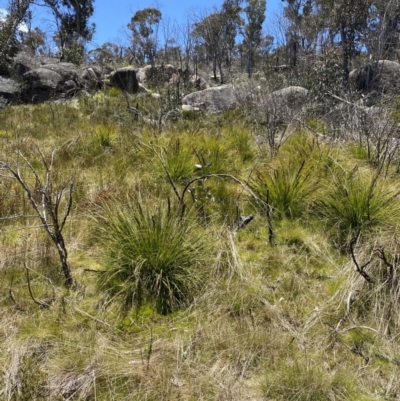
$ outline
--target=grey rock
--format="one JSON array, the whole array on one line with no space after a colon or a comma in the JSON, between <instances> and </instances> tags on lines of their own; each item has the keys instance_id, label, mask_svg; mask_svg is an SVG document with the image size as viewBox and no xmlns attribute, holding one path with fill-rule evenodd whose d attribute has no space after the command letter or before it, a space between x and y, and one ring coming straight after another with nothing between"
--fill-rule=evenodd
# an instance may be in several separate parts
<instances>
[{"instance_id":1,"label":"grey rock","mask_svg":"<svg viewBox=\"0 0 400 401\"><path fill-rule=\"evenodd\" d=\"M0 107L1 107L15 100L20 97L21 91L21 87L17 82L12 79L8 78L0 77Z\"/></svg>"},{"instance_id":2,"label":"grey rock","mask_svg":"<svg viewBox=\"0 0 400 401\"><path fill-rule=\"evenodd\" d=\"M58 93L62 93L71 89L73 85L77 86L78 80L78 70L75 65L68 63L60 63L56 64L48 64L44 65L39 68L29 71L22 76L26 86L27 95L33 99L40 100L46 100Z\"/></svg>"},{"instance_id":3,"label":"grey rock","mask_svg":"<svg viewBox=\"0 0 400 401\"><path fill-rule=\"evenodd\" d=\"M30 89L40 89L52 91L55 91L60 84L61 84L63 80L61 75L54 71L42 68L39 68L34 70L29 71L23 75L25 82L29 85Z\"/></svg>"},{"instance_id":4,"label":"grey rock","mask_svg":"<svg viewBox=\"0 0 400 401\"><path fill-rule=\"evenodd\" d=\"M26 53L22 52L20 52L14 57L12 69L12 74L15 76L21 77L27 72L33 69L38 68L39 68L41 64L37 58L33 57Z\"/></svg>"},{"instance_id":5,"label":"grey rock","mask_svg":"<svg viewBox=\"0 0 400 401\"><path fill-rule=\"evenodd\" d=\"M266 102L269 107L287 107L295 110L299 110L307 103L308 99L308 90L302 87L294 86L290 86L274 92L273 92L267 97Z\"/></svg>"},{"instance_id":6,"label":"grey rock","mask_svg":"<svg viewBox=\"0 0 400 401\"><path fill-rule=\"evenodd\" d=\"M139 89L139 85L135 70L133 67L125 67L112 72L109 76L109 81L111 86L116 87L127 92L131 94L137 93Z\"/></svg>"},{"instance_id":7,"label":"grey rock","mask_svg":"<svg viewBox=\"0 0 400 401\"><path fill-rule=\"evenodd\" d=\"M210 86L204 78L205 77L203 77L199 75L193 75L189 80L189 84L190 84L197 89L202 90L206 89Z\"/></svg>"},{"instance_id":8,"label":"grey rock","mask_svg":"<svg viewBox=\"0 0 400 401\"><path fill-rule=\"evenodd\" d=\"M202 110L198 107L193 106L184 104L183 106L182 104L182 111L189 111L187 112L194 111L198 111Z\"/></svg>"},{"instance_id":9,"label":"grey rock","mask_svg":"<svg viewBox=\"0 0 400 401\"><path fill-rule=\"evenodd\" d=\"M169 64L165 65L158 65L154 66L148 65L142 68L137 71L137 75L138 81L142 83L158 81L164 83L169 82L174 75L178 75L179 71L173 66Z\"/></svg>"},{"instance_id":10,"label":"grey rock","mask_svg":"<svg viewBox=\"0 0 400 401\"><path fill-rule=\"evenodd\" d=\"M175 85L179 85L179 84L181 80L180 75L175 73L171 76L171 79L169 81L170 84Z\"/></svg>"},{"instance_id":11,"label":"grey rock","mask_svg":"<svg viewBox=\"0 0 400 401\"><path fill-rule=\"evenodd\" d=\"M366 105L371 106L383 95L387 94L388 95L398 94L400 90L400 64L396 62L388 60L381 60L375 63L371 63L350 72L349 77L349 82L353 89L363 92L366 96Z\"/></svg>"},{"instance_id":12,"label":"grey rock","mask_svg":"<svg viewBox=\"0 0 400 401\"><path fill-rule=\"evenodd\" d=\"M89 67L81 69L78 73L80 86L87 91L93 91L101 87L101 75L97 74L95 70L90 67Z\"/></svg>"},{"instance_id":13,"label":"grey rock","mask_svg":"<svg viewBox=\"0 0 400 401\"><path fill-rule=\"evenodd\" d=\"M150 65L149 65L142 68L140 68L137 72L137 78L140 83L145 83L149 81L153 78L154 72L154 68Z\"/></svg>"},{"instance_id":14,"label":"grey rock","mask_svg":"<svg viewBox=\"0 0 400 401\"><path fill-rule=\"evenodd\" d=\"M74 89L78 88L77 87L77 84L73 80L69 80L64 83L64 87L63 89L67 91Z\"/></svg>"},{"instance_id":15,"label":"grey rock","mask_svg":"<svg viewBox=\"0 0 400 401\"><path fill-rule=\"evenodd\" d=\"M144 86L143 84L139 83L138 86L138 93L146 93L151 94L151 91Z\"/></svg>"},{"instance_id":16,"label":"grey rock","mask_svg":"<svg viewBox=\"0 0 400 401\"><path fill-rule=\"evenodd\" d=\"M106 65L91 65L91 66L98 75L99 72L100 76L104 75L108 75L112 73L115 69L113 66L105 64Z\"/></svg>"},{"instance_id":17,"label":"grey rock","mask_svg":"<svg viewBox=\"0 0 400 401\"><path fill-rule=\"evenodd\" d=\"M93 70L96 75L97 78L100 79L101 79L103 74L109 74L114 70L112 69L105 71L99 66L97 65L90 65L90 66L83 69L84 70L90 68Z\"/></svg>"},{"instance_id":18,"label":"grey rock","mask_svg":"<svg viewBox=\"0 0 400 401\"><path fill-rule=\"evenodd\" d=\"M183 98L182 103L185 107L185 105L197 108L202 109L215 114L220 113L225 110L235 108L238 104L236 94L233 85L222 85L222 86L210 88L189 94Z\"/></svg>"},{"instance_id":19,"label":"grey rock","mask_svg":"<svg viewBox=\"0 0 400 401\"><path fill-rule=\"evenodd\" d=\"M62 78L64 82L70 80L77 80L78 78L78 69L74 64L70 63L57 63L55 64L46 64L40 67L42 69L50 70L57 73L62 76Z\"/></svg>"},{"instance_id":20,"label":"grey rock","mask_svg":"<svg viewBox=\"0 0 400 401\"><path fill-rule=\"evenodd\" d=\"M55 58L40 56L33 55L25 52L20 52L14 57L11 74L15 76L20 76L21 78L23 74L31 70L39 68L44 65L49 64L55 64L59 63L59 59Z\"/></svg>"},{"instance_id":21,"label":"grey rock","mask_svg":"<svg viewBox=\"0 0 400 401\"><path fill-rule=\"evenodd\" d=\"M51 57L41 56L39 57L38 57L40 65L44 65L55 64L60 63L60 59L57 57Z\"/></svg>"},{"instance_id":22,"label":"grey rock","mask_svg":"<svg viewBox=\"0 0 400 401\"><path fill-rule=\"evenodd\" d=\"M15 81L12 79L8 78L0 77L0 95L5 97L7 98L11 98L19 94L21 89L20 85Z\"/></svg>"}]
</instances>

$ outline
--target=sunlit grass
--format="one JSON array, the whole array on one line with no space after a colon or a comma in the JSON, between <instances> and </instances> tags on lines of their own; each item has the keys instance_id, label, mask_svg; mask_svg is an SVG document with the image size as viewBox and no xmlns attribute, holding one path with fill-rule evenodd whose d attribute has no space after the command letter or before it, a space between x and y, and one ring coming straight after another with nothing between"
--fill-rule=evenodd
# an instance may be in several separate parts
<instances>
[{"instance_id":1,"label":"sunlit grass","mask_svg":"<svg viewBox=\"0 0 400 401\"><path fill-rule=\"evenodd\" d=\"M168 109L163 101L146 95L128 96L113 89L63 103L10 107L0 110L1 159L14 160L25 174L27 166L14 158L18 148L42 174L43 162L56 148L56 162L53 172L58 183L75 173L73 204L64 232L71 265L79 286L69 291L62 286L56 250L42 232L41 222L33 215L27 198L12 179L0 177L0 336L2 340L0 390L11 400L49 399L104 400L152 399L213 400L355 400L394 399L400 391L397 381L399 352L395 337L400 324L398 302L398 231L399 213L396 181L383 178L373 166L365 163L363 150L325 141L303 129L286 140L274 157L253 138L254 126L246 122L245 110L236 110L216 116L192 113L158 124ZM358 273L345 245L361 230L353 251L360 266L372 259L365 269L374 282L372 286ZM326 123L314 118L307 120L313 130L328 135ZM248 225L235 231L238 217L255 215ZM29 290L38 301L55 298L49 309L40 307L32 298ZM241 179L242 185L230 178L211 176L223 173ZM128 109L128 104L143 113L138 119ZM271 206L269 217L256 196ZM30 291L23 263L30 269ZM195 179L181 200L180 196L189 181ZM40 188L34 193L40 201ZM275 239L269 240L271 227Z\"/></svg>"}]
</instances>

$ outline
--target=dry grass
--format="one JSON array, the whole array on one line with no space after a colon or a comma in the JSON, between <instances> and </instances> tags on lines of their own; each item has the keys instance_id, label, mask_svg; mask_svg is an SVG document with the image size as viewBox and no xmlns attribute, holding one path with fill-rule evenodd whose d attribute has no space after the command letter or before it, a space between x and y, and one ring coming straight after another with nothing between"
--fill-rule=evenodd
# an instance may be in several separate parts
<instances>
[{"instance_id":1,"label":"dry grass","mask_svg":"<svg viewBox=\"0 0 400 401\"><path fill-rule=\"evenodd\" d=\"M53 172L58 183L75 172L74 203L64 231L72 271L78 284L74 289L64 288L56 249L49 240L20 188L14 180L0 178L0 289L0 368L0 398L8 400L287 400L395 400L400 391L398 383L400 352L398 345L399 311L397 214L361 234L353 250L355 259L371 275L373 286L358 273L348 247L336 247L331 235L332 219L321 221L316 214L318 201L327 201L325 188L331 187L333 174L359 166L367 176L377 173L375 165L351 156L347 144L322 143L304 130L288 139L272 152L254 141L254 125L235 124L235 113L192 120L185 116L160 128L134 119L126 110L124 96L100 94L92 98L82 98L76 104L28 106L8 108L0 111L0 117L4 123L0 133L2 144L1 159L14 157L12 150L18 148L39 168L43 163L31 149L39 144L43 155L58 149ZM107 294L99 290L98 279L107 266L95 214L100 206L109 205L117 198L122 206L140 195L149 211L147 222L151 225L161 205L176 205L187 181L205 174L228 173L249 183L258 171L268 175L272 165L277 172L269 176L278 180L284 172L279 166L296 165L290 179L296 180L302 161L306 163L299 183L308 187L299 205L295 204L268 219L265 212L241 186L226 179L203 179L186 193L186 216L190 216L196 232L212 243L214 251L197 267L203 280L200 291L191 295L185 305L169 310L167 315L157 314L155 302L150 297L137 308L125 309L119 304L107 302ZM384 198L392 190L394 166L385 164L384 177L380 178L379 190ZM40 307L30 296L24 264L30 268L31 292L36 300L55 299L49 308ZM255 215L249 225L236 232L232 229L238 215ZM145 97L137 97L141 109L157 116L156 104ZM109 245L117 255L121 250L116 243ZM394 195L390 201L396 211L398 200ZM269 240L271 224L275 240ZM168 250L168 241L161 246Z\"/></svg>"}]
</instances>

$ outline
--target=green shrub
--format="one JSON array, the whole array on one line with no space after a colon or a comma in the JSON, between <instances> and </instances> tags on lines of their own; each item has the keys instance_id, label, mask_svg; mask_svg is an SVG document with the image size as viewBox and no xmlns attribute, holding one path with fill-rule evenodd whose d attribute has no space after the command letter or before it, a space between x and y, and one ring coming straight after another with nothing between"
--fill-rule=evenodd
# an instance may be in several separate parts
<instances>
[{"instance_id":1,"label":"green shrub","mask_svg":"<svg viewBox=\"0 0 400 401\"><path fill-rule=\"evenodd\" d=\"M329 61L318 66L316 68L310 69L309 73L304 75L299 84L310 90L311 96L315 101L317 110L322 113L329 112L332 106L336 104L339 101L332 97L326 96L326 92L330 92L338 96L343 96L343 72L340 66L334 60L329 60Z\"/></svg>"},{"instance_id":2,"label":"green shrub","mask_svg":"<svg viewBox=\"0 0 400 401\"><path fill-rule=\"evenodd\" d=\"M100 286L112 297L123 298L126 308L135 305L139 307L150 301L155 301L157 312L161 314L169 314L174 308L189 303L204 282L206 270L203 264L207 256L207 244L200 232L196 231L196 226L191 224L187 220L183 221L164 204L156 205L152 208L140 200L136 200L133 204L122 205L115 202L111 205L104 207L98 220L100 224L101 242L105 249L106 265L106 271L101 275Z\"/></svg>"}]
</instances>

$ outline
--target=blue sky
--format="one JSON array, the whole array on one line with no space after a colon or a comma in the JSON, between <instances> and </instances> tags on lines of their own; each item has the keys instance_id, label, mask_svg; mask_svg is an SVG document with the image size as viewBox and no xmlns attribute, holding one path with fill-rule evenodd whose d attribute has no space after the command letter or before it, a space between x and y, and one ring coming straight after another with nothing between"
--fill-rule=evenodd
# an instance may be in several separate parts
<instances>
[{"instance_id":1,"label":"blue sky","mask_svg":"<svg viewBox=\"0 0 400 401\"><path fill-rule=\"evenodd\" d=\"M113 0L94 0L95 13L90 21L96 23L96 32L92 42L88 47L96 47L108 41L123 44L127 42L127 25L136 11L149 7L155 7L161 10L164 24L168 19L172 25L173 20L182 25L190 15L205 15L215 7L220 7L224 0ZM55 30L54 22L47 9L36 7L33 13L33 26L39 26L44 32L51 32ZM267 6L265 28L268 33L273 33L269 28L273 23L276 14L281 11L283 2L280 0L267 0ZM7 0L0 0L0 10L5 7Z\"/></svg>"},{"instance_id":2,"label":"blue sky","mask_svg":"<svg viewBox=\"0 0 400 401\"><path fill-rule=\"evenodd\" d=\"M125 41L126 37L124 31L131 18L136 11L149 7L155 7L160 9L164 20L177 21L177 23L182 23L187 20L188 15L195 13L203 13L221 5L223 0L160 0L156 1L150 0L114 0L110 6L110 0L95 0L94 4L95 8L95 12L92 21L96 23L96 33L93 41L95 46L100 45L107 41ZM273 19L273 15L279 12L283 4L281 0L267 0L267 26Z\"/></svg>"}]
</instances>

